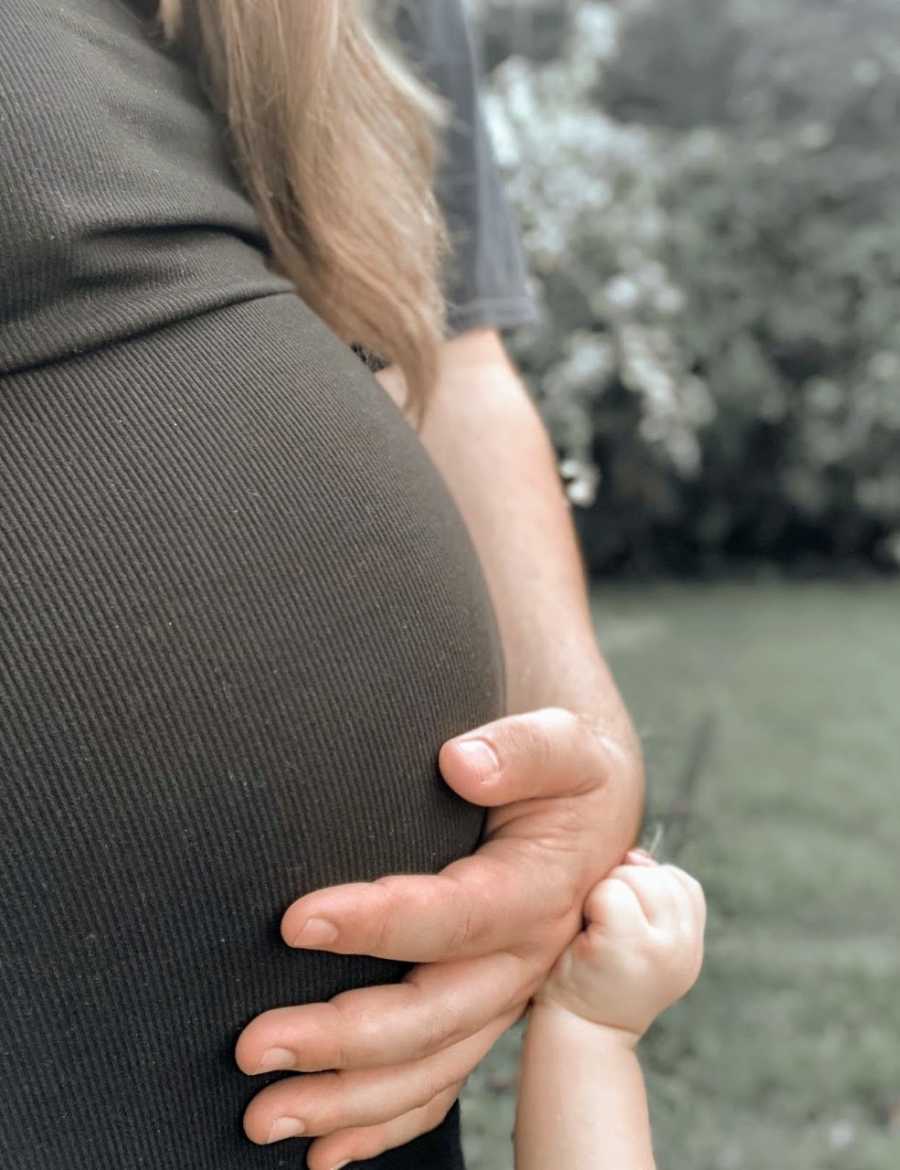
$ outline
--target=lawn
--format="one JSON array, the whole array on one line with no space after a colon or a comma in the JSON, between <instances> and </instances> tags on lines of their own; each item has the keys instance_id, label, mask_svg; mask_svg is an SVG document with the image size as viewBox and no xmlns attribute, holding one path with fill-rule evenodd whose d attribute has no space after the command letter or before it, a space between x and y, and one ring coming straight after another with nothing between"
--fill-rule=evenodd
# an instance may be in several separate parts
<instances>
[{"instance_id":1,"label":"lawn","mask_svg":"<svg viewBox=\"0 0 900 1170\"><path fill-rule=\"evenodd\" d=\"M693 871L705 884L710 911L705 972L689 999L664 1015L644 1045L659 1170L898 1170L900 1163L900 586L885 583L793 585L766 584L634 586L598 589L593 602L599 635L644 738L651 784L649 822L666 824L661 854ZM510 1033L471 1079L463 1101L469 1170L509 1170L518 1036Z\"/></svg>"}]
</instances>

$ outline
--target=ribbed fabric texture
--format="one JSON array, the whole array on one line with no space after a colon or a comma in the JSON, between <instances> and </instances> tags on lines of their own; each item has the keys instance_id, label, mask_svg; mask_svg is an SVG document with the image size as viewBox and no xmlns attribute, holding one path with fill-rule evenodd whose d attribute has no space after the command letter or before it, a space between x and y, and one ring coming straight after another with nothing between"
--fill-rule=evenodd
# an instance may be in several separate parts
<instances>
[{"instance_id":1,"label":"ribbed fabric texture","mask_svg":"<svg viewBox=\"0 0 900 1170\"><path fill-rule=\"evenodd\" d=\"M311 888L394 872L432 872L476 847L483 814L454 797L437 776L436 753L444 739L503 713L501 647L483 579L463 523L420 444L380 386L267 266L265 240L228 164L223 133L185 66L153 45L126 0L4 0L0 5L0 1165L6 1170L223 1170L304 1166L305 1140L258 1148L244 1136L240 1119L254 1092L283 1073L248 1079L233 1062L237 1034L259 1012L402 976L402 964L290 950L277 932L285 906ZM456 1108L437 1131L368 1164L375 1170L462 1170Z\"/></svg>"},{"instance_id":2,"label":"ribbed fabric texture","mask_svg":"<svg viewBox=\"0 0 900 1170\"><path fill-rule=\"evenodd\" d=\"M224 133L185 64L153 43L137 15L145 0L3 0L0 4L0 1165L6 1170L232 1170L304 1166L305 1140L258 1148L244 1136L240 1119L252 1095L283 1072L248 1079L233 1062L237 1034L260 1012L403 976L402 964L290 950L277 931L286 905L312 888L394 872L432 872L475 848L484 818L442 785L435 760L444 739L503 713L502 657L486 589L468 534L420 443L370 374L267 266L267 242L228 162ZM380 1170L462 1170L457 1109L437 1131L367 1164Z\"/></svg>"},{"instance_id":3,"label":"ribbed fabric texture","mask_svg":"<svg viewBox=\"0 0 900 1170\"><path fill-rule=\"evenodd\" d=\"M490 603L467 533L415 434L359 361L291 294L229 306L77 358L4 378L0 387L0 779L3 807L0 822L0 1164L13 1170L224 1170L303 1165L304 1140L257 1148L242 1134L241 1115L254 1092L283 1073L248 1079L233 1062L236 1035L260 1011L402 976L400 964L290 950L277 934L280 917L291 900L318 886L393 872L434 871L476 847L483 815L452 795L438 777L435 756L443 740L503 712L502 660ZM369 1164L382 1170L460 1170L456 1110L436 1133Z\"/></svg>"},{"instance_id":4,"label":"ribbed fabric texture","mask_svg":"<svg viewBox=\"0 0 900 1170\"><path fill-rule=\"evenodd\" d=\"M240 189L229 163L224 128L213 114L190 69L151 41L147 28L125 0L1 0L0 19L0 374L62 359L222 305L293 288L267 268L267 244L251 204Z\"/></svg>"}]
</instances>

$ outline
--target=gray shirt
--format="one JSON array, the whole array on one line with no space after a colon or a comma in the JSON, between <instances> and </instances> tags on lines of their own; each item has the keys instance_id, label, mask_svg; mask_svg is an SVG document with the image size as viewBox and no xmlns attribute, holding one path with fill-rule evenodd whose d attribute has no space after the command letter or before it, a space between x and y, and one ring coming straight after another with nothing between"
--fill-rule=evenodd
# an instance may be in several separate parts
<instances>
[{"instance_id":1,"label":"gray shirt","mask_svg":"<svg viewBox=\"0 0 900 1170\"><path fill-rule=\"evenodd\" d=\"M455 335L473 327L491 325L504 329L535 322L539 312L528 288L526 270L518 229L505 195L479 101L479 66L461 0L402 0L394 23L397 36L423 78L449 102L452 115L438 182L438 194L448 222L453 249L447 284L450 329Z\"/></svg>"}]
</instances>

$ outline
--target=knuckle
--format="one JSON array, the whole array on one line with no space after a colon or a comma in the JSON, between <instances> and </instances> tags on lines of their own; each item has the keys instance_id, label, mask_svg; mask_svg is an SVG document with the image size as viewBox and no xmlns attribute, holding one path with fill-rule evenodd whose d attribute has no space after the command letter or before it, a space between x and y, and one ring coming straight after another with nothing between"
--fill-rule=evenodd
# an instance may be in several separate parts
<instances>
[{"instance_id":1,"label":"knuckle","mask_svg":"<svg viewBox=\"0 0 900 1170\"><path fill-rule=\"evenodd\" d=\"M629 893L633 892L629 874L624 870L613 870L601 885L600 889L604 897L617 899L621 897L623 889Z\"/></svg>"},{"instance_id":2,"label":"knuckle","mask_svg":"<svg viewBox=\"0 0 900 1170\"><path fill-rule=\"evenodd\" d=\"M507 742L506 747L510 762L521 765L524 760L537 770L543 769L547 762L549 746L547 734L540 720L530 713L511 718L507 728Z\"/></svg>"},{"instance_id":3,"label":"knuckle","mask_svg":"<svg viewBox=\"0 0 900 1170\"><path fill-rule=\"evenodd\" d=\"M588 722L581 716L567 709L559 707L552 707L544 710L540 736L544 754L544 766L562 762L571 763L573 750L584 740Z\"/></svg>"},{"instance_id":4,"label":"knuckle","mask_svg":"<svg viewBox=\"0 0 900 1170\"><path fill-rule=\"evenodd\" d=\"M339 996L328 1003L333 1013L328 1032L330 1044L329 1055L334 1069L345 1069L356 1063L353 1059L378 1051L381 1032L377 1025L377 1020L369 1013L360 1010L350 999L344 1000ZM353 1038L352 1049L348 1041L349 1036Z\"/></svg>"},{"instance_id":5,"label":"knuckle","mask_svg":"<svg viewBox=\"0 0 900 1170\"><path fill-rule=\"evenodd\" d=\"M475 915L473 900L487 901L490 910L488 879L474 874L465 883L453 875L441 875L439 879L445 885L434 909L436 915L445 915L448 904L454 908L452 924L446 947L449 957L454 957L477 942L480 931L477 924L485 915ZM495 912L488 914L488 921L493 921L496 916Z\"/></svg>"},{"instance_id":6,"label":"knuckle","mask_svg":"<svg viewBox=\"0 0 900 1170\"><path fill-rule=\"evenodd\" d=\"M567 737L572 738L582 734L584 727L589 726L591 721L588 717L577 714L569 709L557 706L543 708L542 716L548 726L548 730Z\"/></svg>"},{"instance_id":7,"label":"knuckle","mask_svg":"<svg viewBox=\"0 0 900 1170\"><path fill-rule=\"evenodd\" d=\"M629 889L626 882L614 874L597 887L588 904L592 909L594 904L601 913L607 912L612 908L618 905L621 899L623 889Z\"/></svg>"},{"instance_id":8,"label":"knuckle","mask_svg":"<svg viewBox=\"0 0 900 1170\"><path fill-rule=\"evenodd\" d=\"M427 1132L443 1122L464 1085L464 1081L455 1081L440 1094L435 1097L425 1108L422 1119L423 1125L422 1132Z\"/></svg>"},{"instance_id":9,"label":"knuckle","mask_svg":"<svg viewBox=\"0 0 900 1170\"><path fill-rule=\"evenodd\" d=\"M668 929L650 926L647 931L644 945L647 951L652 954L655 961L662 963L667 963L673 955L677 955L679 948L678 940Z\"/></svg>"},{"instance_id":10,"label":"knuckle","mask_svg":"<svg viewBox=\"0 0 900 1170\"><path fill-rule=\"evenodd\" d=\"M447 1087L448 1079L442 1075L439 1066L435 1065L429 1067L425 1070L419 1083L416 1087L415 1098L411 1105L411 1109L423 1109L430 1105L437 1096Z\"/></svg>"},{"instance_id":11,"label":"knuckle","mask_svg":"<svg viewBox=\"0 0 900 1170\"><path fill-rule=\"evenodd\" d=\"M415 1039L411 1042L407 1060L421 1060L434 1054L448 1044L448 1035L452 1035L452 1024L449 1029L446 1015L434 1011L428 1001L427 991L418 983L418 973L415 968L406 978L405 982L417 1000L419 1025L416 1030Z\"/></svg>"},{"instance_id":12,"label":"knuckle","mask_svg":"<svg viewBox=\"0 0 900 1170\"><path fill-rule=\"evenodd\" d=\"M560 756L560 749L569 744L578 733L578 719L572 712L560 707L548 707L510 717L506 722L506 739L509 750L517 760L526 759L534 769L542 769L553 766Z\"/></svg>"},{"instance_id":13,"label":"knuckle","mask_svg":"<svg viewBox=\"0 0 900 1170\"><path fill-rule=\"evenodd\" d=\"M347 1110L352 1099L353 1074L340 1070L316 1075L316 1092L308 1098L298 1098L298 1116L305 1117L311 1133L328 1134L346 1126L348 1122ZM296 1078L299 1082L305 1078Z\"/></svg>"},{"instance_id":14,"label":"knuckle","mask_svg":"<svg viewBox=\"0 0 900 1170\"><path fill-rule=\"evenodd\" d=\"M610 879L606 879L594 886L587 896L584 905L584 912L586 917L593 918L599 913L604 911L609 904L612 894L609 884Z\"/></svg>"},{"instance_id":15,"label":"knuckle","mask_svg":"<svg viewBox=\"0 0 900 1170\"><path fill-rule=\"evenodd\" d=\"M376 892L376 905L370 908L370 953L376 953L382 950L387 940L397 902L397 879L395 875L376 879L371 886Z\"/></svg>"},{"instance_id":16,"label":"knuckle","mask_svg":"<svg viewBox=\"0 0 900 1170\"><path fill-rule=\"evenodd\" d=\"M700 882L692 875L683 870L672 866L674 875L677 880L680 895L698 907L705 908L706 903L705 892Z\"/></svg>"},{"instance_id":17,"label":"knuckle","mask_svg":"<svg viewBox=\"0 0 900 1170\"><path fill-rule=\"evenodd\" d=\"M429 1091L427 1101L423 1104L430 1104L447 1092L460 1079L461 1073L464 1078L469 1074L478 1062L477 1058L466 1059L464 1071L460 1066L462 1062L458 1060L453 1061L449 1060L436 1064L428 1080Z\"/></svg>"},{"instance_id":18,"label":"knuckle","mask_svg":"<svg viewBox=\"0 0 900 1170\"><path fill-rule=\"evenodd\" d=\"M462 908L458 923L453 932L448 957L452 958L468 951L478 952L494 939L498 923L497 881L500 876L486 861L477 872L470 872L464 882L458 877L447 877L450 887L450 905ZM446 913L446 898L440 905L440 913Z\"/></svg>"},{"instance_id":19,"label":"knuckle","mask_svg":"<svg viewBox=\"0 0 900 1170\"><path fill-rule=\"evenodd\" d=\"M473 941L473 917L471 905L467 902L462 916L452 930L451 937L448 945L451 955L457 954L467 948Z\"/></svg>"},{"instance_id":20,"label":"knuckle","mask_svg":"<svg viewBox=\"0 0 900 1170\"><path fill-rule=\"evenodd\" d=\"M678 970L677 979L678 990L683 997L695 984L700 973L700 966L693 957L684 961L680 966Z\"/></svg>"}]
</instances>

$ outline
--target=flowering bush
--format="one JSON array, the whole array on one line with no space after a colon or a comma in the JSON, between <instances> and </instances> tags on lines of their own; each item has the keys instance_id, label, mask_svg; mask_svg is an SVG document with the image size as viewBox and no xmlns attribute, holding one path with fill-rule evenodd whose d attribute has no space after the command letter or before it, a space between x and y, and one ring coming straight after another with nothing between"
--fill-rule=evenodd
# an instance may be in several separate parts
<instances>
[{"instance_id":1,"label":"flowering bush","mask_svg":"<svg viewBox=\"0 0 900 1170\"><path fill-rule=\"evenodd\" d=\"M886 2L869 0L869 18L838 29L828 0L803 0L789 22L775 3L719 0L633 0L630 9L588 2L576 9L566 54L541 65L514 54L495 68L485 100L545 311L544 326L513 342L563 457L590 564L596 570L617 567L698 569L735 557L862 559L900 564L900 156L893 140L900 97L900 32Z\"/></svg>"}]
</instances>

